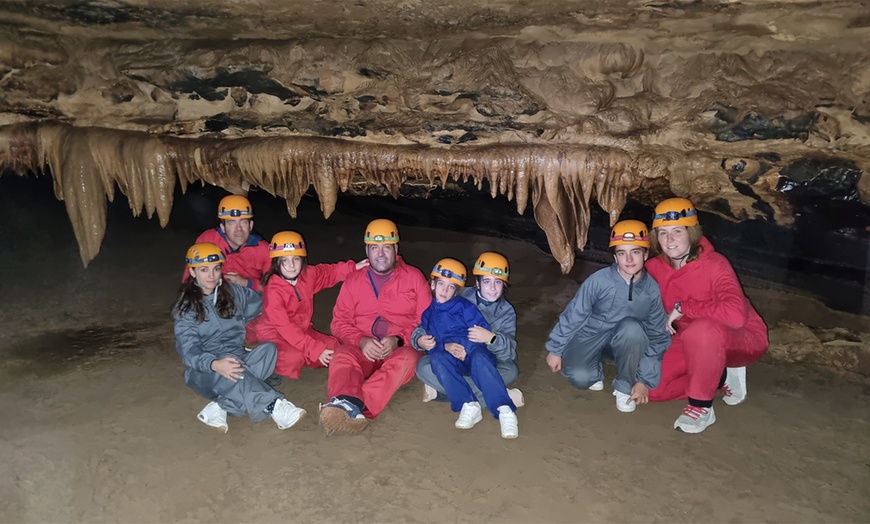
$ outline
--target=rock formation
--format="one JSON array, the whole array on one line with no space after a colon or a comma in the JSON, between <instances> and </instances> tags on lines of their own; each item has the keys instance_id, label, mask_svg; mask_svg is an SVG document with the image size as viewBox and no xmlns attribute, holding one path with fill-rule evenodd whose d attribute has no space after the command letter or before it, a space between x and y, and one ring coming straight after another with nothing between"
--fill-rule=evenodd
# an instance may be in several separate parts
<instances>
[{"instance_id":1,"label":"rock formation","mask_svg":"<svg viewBox=\"0 0 870 524\"><path fill-rule=\"evenodd\" d=\"M292 216L301 196L313 185L325 216L355 178L397 194L404 183L417 180L443 185L451 179L471 180L497 198L513 199L520 213L530 206L564 272L585 244L591 206L599 205L615 222L629 198L648 203L673 194L692 198L700 208L737 221L761 217L787 226L793 219L792 195L870 201L870 138L870 16L863 1L672 0L455 2L385 1L277 3L258 0L183 2L98 1L0 2L0 167L8 173L51 172L57 197L64 200L86 264L98 254L105 228L106 204L118 189L129 198L133 213L157 214L162 224L168 222L175 184L210 183L241 191L253 185L285 199Z\"/></svg>"}]
</instances>

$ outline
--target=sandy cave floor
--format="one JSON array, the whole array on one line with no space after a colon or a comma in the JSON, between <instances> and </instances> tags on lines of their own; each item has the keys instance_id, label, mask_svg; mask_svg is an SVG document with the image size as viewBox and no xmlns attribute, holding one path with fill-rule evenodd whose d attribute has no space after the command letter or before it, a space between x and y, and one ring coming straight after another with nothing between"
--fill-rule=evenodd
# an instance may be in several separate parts
<instances>
[{"instance_id":1,"label":"sandy cave floor","mask_svg":"<svg viewBox=\"0 0 870 524\"><path fill-rule=\"evenodd\" d=\"M297 427L281 432L269 421L254 426L246 419L232 419L226 436L209 429L194 418L205 401L183 386L168 313L181 267L178 261L196 232L183 228L160 229L152 220L110 218L104 249L88 269L82 269L68 224L56 227L64 219L62 203L11 198L7 192L2 203L15 208L0 255L3 327L0 337L0 465L0 522L288 521L439 522L456 521L565 522L606 521L645 522L870 521L870 385L866 379L808 367L764 362L749 368L749 400L734 408L716 400L717 423L702 435L690 436L673 431L672 424L683 405L677 402L645 406L632 414L617 413L609 393L578 392L546 368L542 346L548 331L593 264L578 263L570 275L561 276L552 258L527 243L420 228L402 227L402 252L412 264L425 267L441 256L452 255L469 262L480 250L498 248L511 258L513 279L510 297L519 314L520 385L528 402L519 412L521 436L516 442L499 439L497 422L489 418L467 433L452 428L455 417L445 404L421 404L422 385L415 380L400 390L388 408L361 436L325 438L316 423L317 404L325 399L325 370L305 370L300 381L285 380L279 389L310 413ZM364 219L338 214L325 221L309 201L296 221L262 219L257 228L268 235L282 227L297 227L305 233L315 262L363 255L358 238ZM749 289L765 317L801 316L811 302L777 292ZM318 295L315 325L326 329L336 289ZM827 311L824 322L861 323L860 318Z\"/></svg>"}]
</instances>

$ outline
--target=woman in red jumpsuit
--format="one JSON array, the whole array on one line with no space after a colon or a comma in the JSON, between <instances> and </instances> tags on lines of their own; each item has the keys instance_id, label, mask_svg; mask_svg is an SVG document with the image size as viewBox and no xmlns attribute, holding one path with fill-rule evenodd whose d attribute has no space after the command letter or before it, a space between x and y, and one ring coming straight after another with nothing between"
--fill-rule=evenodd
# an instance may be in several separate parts
<instances>
[{"instance_id":1,"label":"woman in red jumpsuit","mask_svg":"<svg viewBox=\"0 0 870 524\"><path fill-rule=\"evenodd\" d=\"M646 268L659 285L665 310L669 312L666 328L672 335L672 341L663 358L661 383L650 394L650 401L688 399L688 404L674 423L675 429L688 433L700 433L716 421L712 402L717 389L723 389L725 403L732 406L741 403L746 397L746 366L758 360L769 347L767 327L746 297L730 264L725 257L715 251L708 239L703 236L694 205L688 199L672 198L660 203L656 208L653 223L652 247L659 255L647 262Z\"/></svg>"},{"instance_id":2,"label":"woman in red jumpsuit","mask_svg":"<svg viewBox=\"0 0 870 524\"><path fill-rule=\"evenodd\" d=\"M312 322L315 293L344 281L348 274L369 264L367 260L357 263L352 260L331 264L307 265L307 247L301 235L294 231L284 231L275 234L269 245L270 256L272 260L270 271L263 277L263 313L247 326L247 341L265 342L269 341L275 343L278 351L275 374L298 380L303 367L319 368L328 366L338 343L334 337L315 331Z\"/></svg>"}]
</instances>

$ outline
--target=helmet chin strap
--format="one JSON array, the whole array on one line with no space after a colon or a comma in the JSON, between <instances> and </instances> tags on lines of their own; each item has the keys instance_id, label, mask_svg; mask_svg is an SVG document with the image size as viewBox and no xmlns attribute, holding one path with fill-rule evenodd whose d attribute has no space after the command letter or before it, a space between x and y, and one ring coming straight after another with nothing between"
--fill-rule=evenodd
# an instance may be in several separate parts
<instances>
[{"instance_id":1,"label":"helmet chin strap","mask_svg":"<svg viewBox=\"0 0 870 524\"><path fill-rule=\"evenodd\" d=\"M213 305L216 305L217 300L218 296L218 289L221 287L223 280L221 277L213 292Z\"/></svg>"}]
</instances>

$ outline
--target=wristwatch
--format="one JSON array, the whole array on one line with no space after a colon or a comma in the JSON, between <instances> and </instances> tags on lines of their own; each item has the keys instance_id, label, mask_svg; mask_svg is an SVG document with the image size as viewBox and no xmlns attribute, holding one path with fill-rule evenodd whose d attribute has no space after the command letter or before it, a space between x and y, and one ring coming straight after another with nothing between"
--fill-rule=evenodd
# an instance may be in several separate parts
<instances>
[{"instance_id":1,"label":"wristwatch","mask_svg":"<svg viewBox=\"0 0 870 524\"><path fill-rule=\"evenodd\" d=\"M493 333L493 335L492 337L487 344L487 345L491 345L495 342L497 337L497 333Z\"/></svg>"},{"instance_id":2,"label":"wristwatch","mask_svg":"<svg viewBox=\"0 0 870 524\"><path fill-rule=\"evenodd\" d=\"M678 311L680 314L684 314L683 313L681 309L681 301L677 301L675 304L674 309Z\"/></svg>"}]
</instances>

